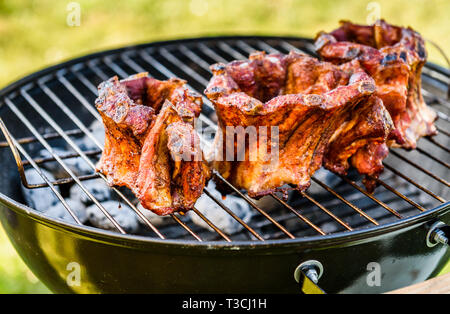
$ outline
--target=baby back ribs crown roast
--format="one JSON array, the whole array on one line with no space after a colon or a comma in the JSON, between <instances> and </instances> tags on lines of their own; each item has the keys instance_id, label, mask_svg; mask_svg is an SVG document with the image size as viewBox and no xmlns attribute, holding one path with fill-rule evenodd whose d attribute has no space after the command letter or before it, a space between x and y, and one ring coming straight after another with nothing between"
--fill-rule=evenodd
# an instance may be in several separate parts
<instances>
[{"instance_id":1,"label":"baby back ribs crown roast","mask_svg":"<svg viewBox=\"0 0 450 314\"><path fill-rule=\"evenodd\" d=\"M410 28L404 28L391 25L380 19L372 26L359 25L346 21L341 21L341 27L328 34L323 32L319 33L315 42L317 52L324 60L339 64L354 60L358 60L363 68L374 78L378 88L377 94L383 101L393 120L396 129L392 136L391 146L401 146L408 149L416 149L417 141L421 136L430 136L436 134L436 129L434 125L436 114L432 109L427 106L423 99L421 91L421 71L427 57L423 38L416 32Z\"/></svg>"},{"instance_id":2,"label":"baby back ribs crown roast","mask_svg":"<svg viewBox=\"0 0 450 314\"><path fill-rule=\"evenodd\" d=\"M345 174L350 166L349 161L363 174L377 176L383 169L381 162L387 153L386 141L393 128L393 123L381 100L375 96L376 88L374 81L361 67L357 60L341 65L336 65L318 60L309 56L292 52L288 55L254 52L248 60L234 61L226 65L221 63L211 66L213 76L205 91L206 96L212 101L216 109L219 127L215 140L215 153L212 164L219 173L237 187L246 189L251 197L258 197L277 191L285 191L290 188L285 185L292 185L302 191L310 186L310 178L323 163L329 169L335 172ZM239 132L244 132L245 146L245 158L238 159ZM249 129L257 130L260 139L252 141L250 133L245 134ZM260 132L261 128L272 131ZM374 186L371 181L367 188Z\"/></svg>"},{"instance_id":3,"label":"baby back ribs crown roast","mask_svg":"<svg viewBox=\"0 0 450 314\"><path fill-rule=\"evenodd\" d=\"M209 169L204 162L198 136L193 126L194 118L199 115L202 104L201 96L185 88L185 81L173 78L166 81L161 81L148 77L148 73L140 73L122 81L115 76L99 85L99 96L96 101L96 106L103 120L105 128L105 143L103 152L96 170L106 175L110 185L127 186L137 197L144 207L160 215L165 215L177 211L185 211L191 209L202 192L205 184L210 175Z\"/></svg>"}]
</instances>

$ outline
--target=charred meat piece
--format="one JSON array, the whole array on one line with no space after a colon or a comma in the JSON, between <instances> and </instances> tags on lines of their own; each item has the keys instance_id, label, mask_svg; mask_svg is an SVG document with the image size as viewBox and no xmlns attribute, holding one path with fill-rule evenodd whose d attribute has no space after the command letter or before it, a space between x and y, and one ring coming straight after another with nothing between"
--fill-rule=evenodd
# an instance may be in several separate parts
<instances>
[{"instance_id":1,"label":"charred meat piece","mask_svg":"<svg viewBox=\"0 0 450 314\"><path fill-rule=\"evenodd\" d=\"M381 162L387 157L388 151L387 143L388 138L394 127L390 116L380 99L375 96L371 96L363 106L358 106L351 111L348 119L341 124L329 142L324 158L324 167L338 174L346 175L350 167L349 162L361 174L366 175L364 182L366 188L369 192L373 192L377 178L384 168Z\"/></svg>"},{"instance_id":2,"label":"charred meat piece","mask_svg":"<svg viewBox=\"0 0 450 314\"><path fill-rule=\"evenodd\" d=\"M200 147L200 140L192 125L183 121L183 117L170 102L166 102L163 106L143 144L141 153L140 164L136 183L134 190L142 205L160 215L165 215L177 210L186 211L192 208L202 192L209 175L209 169L203 160L203 156Z\"/></svg>"},{"instance_id":3,"label":"charred meat piece","mask_svg":"<svg viewBox=\"0 0 450 314\"><path fill-rule=\"evenodd\" d=\"M322 32L318 34L315 44L317 51L324 60L339 64L354 60L358 60L363 68L373 77L378 87L377 94L383 101L393 120L396 129L391 135L391 146L401 146L408 149L415 149L419 137L437 134L434 124L436 113L425 104L421 92L421 71L427 57L423 38L416 32L410 28L403 28L391 25L380 19L374 25L368 26L359 25L345 21L341 22L341 27L328 34Z\"/></svg>"},{"instance_id":4,"label":"charred meat piece","mask_svg":"<svg viewBox=\"0 0 450 314\"><path fill-rule=\"evenodd\" d=\"M349 162L351 159L351 165L357 169L360 174L366 175L364 182L367 190L372 192L376 186L373 178L377 178L383 170L382 162L387 156L388 149L385 142L393 135L394 129L393 122L383 103L379 97L372 96L365 102L346 112L342 117L343 121L340 125L336 124L336 128L325 150L323 164L326 169L345 176L350 166ZM348 84L352 81L367 79L367 75L357 60L345 63L337 67L329 62L321 62L314 58L304 57L290 53L285 93L311 93L315 94L324 93L339 86ZM373 157L369 152L378 152Z\"/></svg>"},{"instance_id":5,"label":"charred meat piece","mask_svg":"<svg viewBox=\"0 0 450 314\"><path fill-rule=\"evenodd\" d=\"M96 169L106 175L110 184L120 186L132 186L136 180L142 144L147 134L155 114L155 110L150 106L143 105L141 101L133 100L128 94L127 87L119 81L117 77L113 77L99 85L99 96L96 100L96 107L102 118L105 128L105 142L103 152ZM136 76L136 82L141 82L142 78ZM134 81L130 78L128 84Z\"/></svg>"},{"instance_id":6,"label":"charred meat piece","mask_svg":"<svg viewBox=\"0 0 450 314\"><path fill-rule=\"evenodd\" d=\"M327 156L327 168L340 173L345 173L349 166L347 160L367 146L385 142L392 127L392 122L381 101L373 96L376 88L373 80L362 70L357 61L341 66L336 66L305 55L292 52L288 55L274 54L269 55L259 52L251 55L249 60L232 62L228 65L218 64L212 66L213 76L204 94L214 103L218 117L219 127L215 140L215 154L213 158L213 167L238 188L246 189L251 197L259 197L278 190L284 192L289 184L302 191L310 185L310 177L322 166L323 158ZM380 170L377 163L372 163L372 169L364 173L376 176ZM346 136L339 146L333 145L342 134ZM371 113L366 117L360 117L360 112ZM269 71L273 71L273 76L268 78ZM367 170L371 166L361 168Z\"/></svg>"},{"instance_id":7,"label":"charred meat piece","mask_svg":"<svg viewBox=\"0 0 450 314\"><path fill-rule=\"evenodd\" d=\"M107 176L110 185L126 186L138 197L144 207L160 215L165 215L177 211L186 211L192 208L196 200L200 195L209 176L209 170L205 165L199 143L199 138L193 127L194 119L199 115L202 103L200 95L191 92L184 87L185 82L178 79L171 79L167 81L161 81L148 77L147 73L141 73L121 81L116 76L99 85L99 96L95 103L105 126L105 144L103 153L96 169Z\"/></svg>"}]
</instances>

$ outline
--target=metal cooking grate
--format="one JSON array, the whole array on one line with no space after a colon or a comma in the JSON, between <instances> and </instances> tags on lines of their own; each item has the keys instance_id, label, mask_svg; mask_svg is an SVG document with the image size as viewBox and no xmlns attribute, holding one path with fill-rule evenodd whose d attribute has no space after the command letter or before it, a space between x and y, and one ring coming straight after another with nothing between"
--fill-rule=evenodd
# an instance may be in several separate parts
<instances>
[{"instance_id":1,"label":"metal cooking grate","mask_svg":"<svg viewBox=\"0 0 450 314\"><path fill-rule=\"evenodd\" d=\"M175 76L188 80L191 88L202 93L211 75L209 65L218 62L228 62L235 59L246 59L253 50L288 53L291 49L314 55L311 41L304 39L261 37L238 38L203 39L151 44L102 53L76 60L31 78L3 95L0 101L3 110L9 110L13 113L7 124L16 128L22 125L29 136L16 137L0 119L0 127L7 141L0 142L0 147L11 147L18 165L22 183L29 188L49 187L62 203L77 223L81 224L61 193L56 189L56 185L77 184L98 207L120 233L126 233L121 226L86 188L82 181L100 177L107 182L102 174L94 173L82 176L75 175L64 161L68 158L79 157L93 169L102 149L102 143L98 142L87 125L96 119L102 121L94 106L98 84L114 75L124 78L132 74L145 71L160 80ZM385 161L385 171L378 181L380 185L373 195L367 193L361 185L359 175L337 178L338 184L331 186L319 178L313 176L311 189L305 192L293 192L288 201L274 193L257 202L238 190L215 172L217 179L222 181L249 204L256 214L250 223L245 223L206 188L204 193L245 228L233 235L227 235L196 209L192 210L215 231L210 232L195 225L177 213L171 215L172 223L157 228L135 207L136 201L122 189L112 188L117 198L132 208L149 230L143 234L153 237L177 239L193 238L199 241L227 241L242 240L261 241L272 239L294 238L348 231L380 225L410 216L445 203L449 193L448 173L450 103L446 100L450 81L450 72L428 63L423 70L423 94L428 102L438 113L439 119L436 123L440 134L432 138L422 138L417 150L408 152L402 149L391 149L389 157ZM40 170L40 165L55 161L67 172L67 178L51 182ZM215 128L214 111L211 103L204 96L204 106L200 119L204 125ZM35 167L44 182L37 184L28 184L24 172L25 167ZM54 142L59 140L66 142L74 152L62 155L53 152ZM83 150L74 140L81 136L87 136L99 149ZM51 154L49 158L32 158L37 144L44 148ZM65 117L56 121L56 112ZM202 139L203 144L208 145L208 139Z\"/></svg>"}]
</instances>

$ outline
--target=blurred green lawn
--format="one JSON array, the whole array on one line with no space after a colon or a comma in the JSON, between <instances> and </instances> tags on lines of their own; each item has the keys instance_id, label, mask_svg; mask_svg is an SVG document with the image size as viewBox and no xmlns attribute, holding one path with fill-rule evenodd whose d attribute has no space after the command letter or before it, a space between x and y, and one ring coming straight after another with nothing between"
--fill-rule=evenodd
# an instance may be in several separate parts
<instances>
[{"instance_id":1,"label":"blurred green lawn","mask_svg":"<svg viewBox=\"0 0 450 314\"><path fill-rule=\"evenodd\" d=\"M379 4L381 17L394 24L409 25L420 32L424 37L438 43L445 52L450 53L450 22L448 16L450 9L450 0L415 0L351 1L241 0L164 0L142 1L138 0L118 1L97 0L91 1L75 1L80 5L81 15L80 26L74 27L67 26L68 6L71 1L29 0L0 0L0 87L39 69L66 59L104 49L130 44L157 40L205 35L232 34L269 34L313 36L320 30L333 30L341 18L364 24L369 14L375 13L373 4ZM48 292L46 288L35 279L15 253L4 234L0 232L0 293L17 293ZM444 61L435 48L429 46L429 59L443 65ZM450 271L450 264L446 270Z\"/></svg>"}]
</instances>

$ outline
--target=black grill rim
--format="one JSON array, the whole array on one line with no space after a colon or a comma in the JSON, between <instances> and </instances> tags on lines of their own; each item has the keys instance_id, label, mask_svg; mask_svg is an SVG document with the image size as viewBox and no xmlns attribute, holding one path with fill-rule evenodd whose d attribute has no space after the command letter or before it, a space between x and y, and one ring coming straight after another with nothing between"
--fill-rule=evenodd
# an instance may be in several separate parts
<instances>
[{"instance_id":1,"label":"black grill rim","mask_svg":"<svg viewBox=\"0 0 450 314\"><path fill-rule=\"evenodd\" d=\"M122 234L93 227L64 222L64 221L50 218L38 212L34 209L18 202L0 192L0 203L20 214L49 227L81 236L86 236L97 241L106 241L121 246L140 246L144 243L190 249L197 247L204 249L232 249L237 247L251 249L258 248L262 249L277 246L288 248L292 245L298 250L299 244L306 248L311 247L315 248L333 245L346 244L356 241L360 241L417 225L433 221L450 212L450 201L426 211L394 222L357 230L337 232L332 234L312 236L302 238L258 241L233 241L229 243L222 240L201 242L194 240L162 239L129 234ZM21 87L34 82L40 77L55 74L57 70L79 63L106 55L112 55L125 52L129 50L181 44L199 41L242 40L248 39L275 40L301 40L313 43L313 39L293 36L210 36L152 42L126 46L119 48L101 51L76 58L42 69L12 83L0 90L0 98L4 98L8 94ZM450 71L435 64L427 62L433 68L450 77ZM0 112L2 112L4 103L1 103Z\"/></svg>"}]
</instances>

